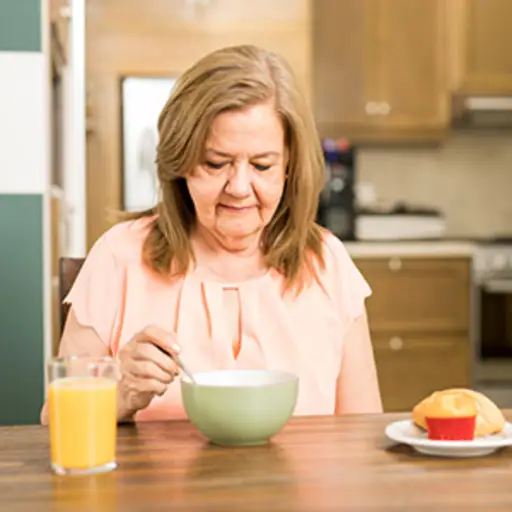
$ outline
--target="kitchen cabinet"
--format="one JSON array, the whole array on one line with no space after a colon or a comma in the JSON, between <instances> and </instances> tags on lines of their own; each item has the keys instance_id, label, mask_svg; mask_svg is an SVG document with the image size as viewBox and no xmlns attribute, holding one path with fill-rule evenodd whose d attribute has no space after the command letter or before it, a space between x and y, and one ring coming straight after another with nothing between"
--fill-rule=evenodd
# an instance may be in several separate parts
<instances>
[{"instance_id":1,"label":"kitchen cabinet","mask_svg":"<svg viewBox=\"0 0 512 512\"><path fill-rule=\"evenodd\" d=\"M455 387L468 386L469 360L469 345L467 337L463 334L434 334L430 333L407 334L399 336L392 335L386 336L381 333L375 335L373 340L375 357L384 407L386 411L410 411L416 403L436 390Z\"/></svg>"},{"instance_id":2,"label":"kitchen cabinet","mask_svg":"<svg viewBox=\"0 0 512 512\"><path fill-rule=\"evenodd\" d=\"M396 330L403 332L462 332L467 329L469 310L469 284L468 275L469 269L466 260L433 258L429 259L392 257L384 259L357 261L365 277L372 285L374 292L373 297L368 304L368 311L371 318L373 329L378 332L392 332Z\"/></svg>"},{"instance_id":3,"label":"kitchen cabinet","mask_svg":"<svg viewBox=\"0 0 512 512\"><path fill-rule=\"evenodd\" d=\"M511 28L512 18L512 2L508 0L452 0L448 4L450 23L451 77L452 89L456 92L477 95L507 95L512 94L512 34Z\"/></svg>"},{"instance_id":4,"label":"kitchen cabinet","mask_svg":"<svg viewBox=\"0 0 512 512\"><path fill-rule=\"evenodd\" d=\"M345 136L356 142L372 141L439 140L448 126L450 112L446 59L447 40L446 33L447 14L444 0L321 0L315 0L312 5L313 29L312 39L313 66L312 71L313 105L320 135L324 137Z\"/></svg>"},{"instance_id":5,"label":"kitchen cabinet","mask_svg":"<svg viewBox=\"0 0 512 512\"><path fill-rule=\"evenodd\" d=\"M375 119L369 118L364 110L371 93L368 88L373 81L371 77L372 69L368 69L366 56L368 49L365 44L367 19L367 6L365 1L357 0L318 0L313 4L313 59L312 70L313 104L316 120L322 135L331 135L347 126L361 128Z\"/></svg>"},{"instance_id":6,"label":"kitchen cabinet","mask_svg":"<svg viewBox=\"0 0 512 512\"><path fill-rule=\"evenodd\" d=\"M371 286L373 293L367 302L367 307L371 333L385 411L408 411L420 400L437 389L469 385L470 342L469 337L470 283L470 258L462 258L378 257L380 258L353 259Z\"/></svg>"}]
</instances>

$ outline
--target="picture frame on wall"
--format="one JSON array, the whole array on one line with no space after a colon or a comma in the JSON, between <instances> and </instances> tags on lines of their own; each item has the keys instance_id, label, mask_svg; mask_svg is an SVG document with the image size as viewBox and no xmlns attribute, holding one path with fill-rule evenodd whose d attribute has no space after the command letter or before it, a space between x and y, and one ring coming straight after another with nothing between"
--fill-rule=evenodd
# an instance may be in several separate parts
<instances>
[{"instance_id":1,"label":"picture frame on wall","mask_svg":"<svg viewBox=\"0 0 512 512\"><path fill-rule=\"evenodd\" d=\"M176 82L176 77L167 77L127 76L121 79L122 169L122 207L124 211L136 211L145 210L155 206L158 200L158 184L156 166L156 150L158 139L157 122L162 109L167 101Z\"/></svg>"}]
</instances>

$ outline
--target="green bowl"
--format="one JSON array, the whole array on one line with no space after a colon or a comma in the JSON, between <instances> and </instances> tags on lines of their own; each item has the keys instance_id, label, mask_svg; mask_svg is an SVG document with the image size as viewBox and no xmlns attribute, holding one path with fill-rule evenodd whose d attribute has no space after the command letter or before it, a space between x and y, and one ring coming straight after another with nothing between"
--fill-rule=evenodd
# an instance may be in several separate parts
<instances>
[{"instance_id":1,"label":"green bowl","mask_svg":"<svg viewBox=\"0 0 512 512\"><path fill-rule=\"evenodd\" d=\"M185 410L191 423L213 443L226 446L246 446L263 444L284 427L294 412L298 395L298 376L280 371L262 370L228 370L199 373L194 374L195 384L185 377L181 380L181 393Z\"/></svg>"}]
</instances>

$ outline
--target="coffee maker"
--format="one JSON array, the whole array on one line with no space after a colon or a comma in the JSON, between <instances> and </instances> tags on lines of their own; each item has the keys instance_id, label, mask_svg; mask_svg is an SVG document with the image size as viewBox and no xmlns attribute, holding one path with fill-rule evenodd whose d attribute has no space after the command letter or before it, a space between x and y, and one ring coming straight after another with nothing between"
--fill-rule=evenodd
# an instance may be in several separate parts
<instances>
[{"instance_id":1,"label":"coffee maker","mask_svg":"<svg viewBox=\"0 0 512 512\"><path fill-rule=\"evenodd\" d=\"M317 218L317 222L328 229L339 238L346 241L355 240L355 148L345 139L323 139L322 143L326 172L326 182L321 195Z\"/></svg>"}]
</instances>

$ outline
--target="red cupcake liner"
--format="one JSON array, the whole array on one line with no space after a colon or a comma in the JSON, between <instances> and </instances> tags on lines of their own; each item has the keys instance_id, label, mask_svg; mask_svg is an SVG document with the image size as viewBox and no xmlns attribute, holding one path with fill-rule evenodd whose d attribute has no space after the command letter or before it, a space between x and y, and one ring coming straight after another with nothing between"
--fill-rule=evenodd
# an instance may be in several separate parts
<instances>
[{"instance_id":1,"label":"red cupcake liner","mask_svg":"<svg viewBox=\"0 0 512 512\"><path fill-rule=\"evenodd\" d=\"M476 420L476 415L469 417L447 418L425 418L427 428L428 438L432 440L447 440L445 441L473 440L475 436Z\"/></svg>"}]
</instances>

